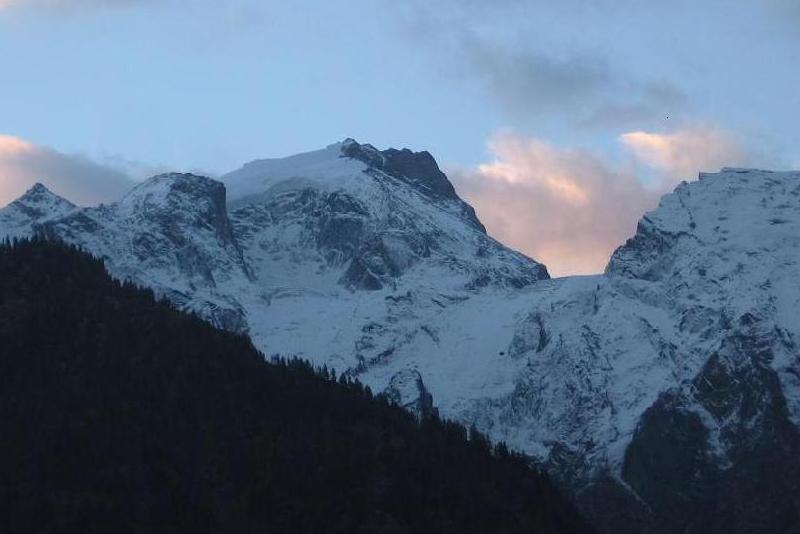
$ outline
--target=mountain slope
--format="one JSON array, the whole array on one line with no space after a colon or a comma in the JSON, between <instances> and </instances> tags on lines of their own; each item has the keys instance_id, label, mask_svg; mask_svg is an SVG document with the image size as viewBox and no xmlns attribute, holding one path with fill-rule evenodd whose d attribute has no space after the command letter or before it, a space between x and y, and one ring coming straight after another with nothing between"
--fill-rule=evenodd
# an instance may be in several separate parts
<instances>
[{"instance_id":1,"label":"mountain slope","mask_svg":"<svg viewBox=\"0 0 800 534\"><path fill-rule=\"evenodd\" d=\"M795 312L800 302L798 255L800 228L800 174L728 169L680 186L641 220L635 236L615 252L604 275L550 279L542 265L493 241L426 152L381 150L349 140L318 151L277 160L259 160L222 178L229 188L228 218L242 261L209 262L224 270L212 290L188 286L177 265L175 279L141 280L161 293L215 321L203 303L210 302L240 318L226 326L247 332L264 353L303 357L357 378L417 413L438 413L485 431L491 437L537 457L612 532L673 531L699 527L712 532L749 532L770 509L787 525L800 524L797 486L775 484L775 476L794 455L800 414L800 364L797 347L800 323ZM76 229L52 234L104 255L93 230ZM107 260L112 273L134 272L143 260L115 253ZM736 509L735 523L692 523L727 508ZM224 240L216 235L206 245L224 257ZM74 213L32 227L55 228ZM157 220L146 232L164 233L167 220ZM161 257L178 257L176 243ZM197 233L190 224L184 226L187 239ZM749 506L735 504L747 491ZM784 487L778 499L767 488ZM177 297L168 290L173 284L182 288Z\"/></svg>"},{"instance_id":2,"label":"mountain slope","mask_svg":"<svg viewBox=\"0 0 800 534\"><path fill-rule=\"evenodd\" d=\"M800 357L796 341L800 328L796 311L800 301L798 253L800 222L800 174L727 169L716 175L702 174L699 181L680 186L642 219L635 236L615 252L604 275L555 281L529 301L529 314L516 328L508 353L527 360L527 368L515 378L514 392L503 398L476 400L473 410L461 419L475 421L497 439L506 439L513 445L540 444L539 456L603 518L612 521L595 492L607 492L609 482L630 493L630 507L643 509L652 531L761 532L800 532L800 486L779 474L797 472ZM627 518L608 527L608 531L631 528Z\"/></svg>"},{"instance_id":3,"label":"mountain slope","mask_svg":"<svg viewBox=\"0 0 800 534\"><path fill-rule=\"evenodd\" d=\"M29 237L33 232L33 225L53 218L57 218L66 215L77 208L72 203L52 193L42 183L37 183L19 198L0 211L0 228L4 237Z\"/></svg>"},{"instance_id":4,"label":"mountain slope","mask_svg":"<svg viewBox=\"0 0 800 534\"><path fill-rule=\"evenodd\" d=\"M152 293L111 280L100 261L58 243L35 241L0 247L0 447L0 529L4 532L283 532L441 533L526 532L565 533L589 531L545 476L530 468L526 460L499 447L495 453L484 436L431 417L420 423L402 409L375 398L359 384L334 379L299 362L268 364L244 337L220 331L153 298Z\"/></svg>"},{"instance_id":5,"label":"mountain slope","mask_svg":"<svg viewBox=\"0 0 800 534\"><path fill-rule=\"evenodd\" d=\"M104 260L114 276L151 287L183 308L204 315L215 325L235 331L246 331L247 327L243 312L235 297L252 278L236 240L227 214L225 189L218 181L189 174L166 174L156 176L137 186L119 202L103 206L77 209L33 224L34 232L81 246Z\"/></svg>"},{"instance_id":6,"label":"mountain slope","mask_svg":"<svg viewBox=\"0 0 800 534\"><path fill-rule=\"evenodd\" d=\"M231 215L240 241L260 280L278 284L307 285L317 278L321 287L329 289L333 280L350 289L373 290L430 284L442 290L443 282L455 289L491 286L520 288L547 277L546 269L540 264L506 248L487 236L473 209L461 200L429 154L391 150L380 152L370 146L347 140L322 150L283 159L255 161L222 178L230 190Z\"/></svg>"},{"instance_id":7,"label":"mountain slope","mask_svg":"<svg viewBox=\"0 0 800 534\"><path fill-rule=\"evenodd\" d=\"M203 177L173 174L154 177L134 189L121 202L97 208L84 208L31 225L31 231L73 243L103 259L112 275L146 285L186 310L196 312L218 326L250 334L258 346L272 354L304 357L359 377L381 391L410 373L425 379L410 381L421 388L394 388L413 397L398 399L401 404L414 404L426 396L428 379L444 386L457 385L450 402L457 402L490 376L495 388L507 388L510 371L484 356L498 353L493 349L473 350L483 342L465 339L450 323L453 314L461 314L466 330L496 297L547 278L547 270L540 264L499 244L486 234L471 208L458 197L429 154L394 150L382 151L348 140L316 152L286 158L254 162L224 178L232 190L227 213L223 185ZM434 351L442 352L443 366L424 356ZM475 356L467 367L462 355ZM13 233L1 226L0 233Z\"/></svg>"}]
</instances>

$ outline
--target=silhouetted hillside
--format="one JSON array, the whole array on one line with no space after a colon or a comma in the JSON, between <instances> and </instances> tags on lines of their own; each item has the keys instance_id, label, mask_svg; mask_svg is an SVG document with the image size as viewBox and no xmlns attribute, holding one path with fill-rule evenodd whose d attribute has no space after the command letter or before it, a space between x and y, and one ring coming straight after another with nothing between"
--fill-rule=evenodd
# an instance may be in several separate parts
<instances>
[{"instance_id":1,"label":"silhouetted hillside","mask_svg":"<svg viewBox=\"0 0 800 534\"><path fill-rule=\"evenodd\" d=\"M152 293L111 279L100 262L75 249L48 241L26 241L0 247L0 533L63 532L246 532L437 533L584 532L583 524L548 479L502 446L493 450L484 436L436 418L418 423L411 415L373 395L359 384L337 379L297 361L268 364L246 338L220 331L155 299Z\"/></svg>"}]
</instances>

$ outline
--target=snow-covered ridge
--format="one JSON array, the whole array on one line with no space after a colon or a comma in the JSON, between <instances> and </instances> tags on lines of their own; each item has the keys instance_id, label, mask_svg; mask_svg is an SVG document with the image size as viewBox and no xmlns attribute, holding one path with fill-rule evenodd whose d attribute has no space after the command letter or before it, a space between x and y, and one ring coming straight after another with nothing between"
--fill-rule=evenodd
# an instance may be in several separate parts
<instances>
[{"instance_id":1,"label":"snow-covered ridge","mask_svg":"<svg viewBox=\"0 0 800 534\"><path fill-rule=\"evenodd\" d=\"M486 235L472 208L461 199L429 154L393 150L379 151L373 147L346 140L325 149L276 160L259 160L221 178L230 189L231 217L254 269L270 282L276 273L292 286L302 286L322 279L322 287L331 287L331 277L350 289L377 289L397 286L398 278L435 279L446 273L448 286L456 288L485 286L522 287L547 276L546 269L532 260L501 245Z\"/></svg>"},{"instance_id":2,"label":"snow-covered ridge","mask_svg":"<svg viewBox=\"0 0 800 534\"><path fill-rule=\"evenodd\" d=\"M256 201L260 198L293 188L313 188L326 191L347 191L351 193L369 193L373 181L367 177L379 175L383 180L395 180L403 182L422 195L437 202L440 207L456 214L484 233L485 229L478 219L473 209L461 199L430 153L391 149L380 151L371 145L358 143L349 138L341 142L330 145L324 149L296 155L285 158L258 160L248 163L238 170L223 176L222 181L226 184L232 204L238 206Z\"/></svg>"},{"instance_id":3,"label":"snow-covered ridge","mask_svg":"<svg viewBox=\"0 0 800 534\"><path fill-rule=\"evenodd\" d=\"M699 181L682 184L641 220L636 235L613 254L605 275L560 281L555 291L529 302L534 313L519 326L514 339L527 349L528 370L517 378L515 393L502 400L479 401L474 417L487 417L484 425L519 447L527 443L558 444L557 454L563 455L566 447L574 458L589 459L581 469L609 468L620 476L629 446L643 413L666 393L692 398L695 380L715 353L739 337L756 338L770 351L769 367L780 381L790 418L800 424L800 360L794 342L800 332L800 288L796 285L800 270L800 174L738 169L701 175ZM702 402L694 400L683 407L699 415L711 435L708 446L723 464L736 443L732 438L725 439L726 428L742 423L733 415L715 417ZM550 456L555 449L546 446L541 453Z\"/></svg>"},{"instance_id":4,"label":"snow-covered ridge","mask_svg":"<svg viewBox=\"0 0 800 534\"><path fill-rule=\"evenodd\" d=\"M25 235L36 231L79 244L105 259L111 273L152 287L182 306L205 315L216 324L237 330L250 330L257 339L265 328L252 324L272 321L263 308L288 295L336 295L365 290L399 290L428 284L436 290L477 291L487 287L518 289L548 276L543 265L506 248L487 236L472 210L456 193L429 153L390 149L382 152L349 139L322 150L281 159L255 161L223 178L232 194L218 181L194 175L173 173L156 176L140 184L116 204L79 209L39 186L1 212L5 235ZM363 366L362 360L375 360L376 355L351 354L352 366ZM274 343L270 349L304 354L308 351ZM23 215L20 205L33 215Z\"/></svg>"},{"instance_id":5,"label":"snow-covered ridge","mask_svg":"<svg viewBox=\"0 0 800 534\"><path fill-rule=\"evenodd\" d=\"M350 374L415 411L432 410L477 427L548 464L559 477L581 488L602 476L610 476L645 498L654 483L638 466L653 423L690 417L703 436L691 445L714 473L737 468L742 442L756 443L783 413L793 429L800 423L800 359L796 346L800 328L800 174L737 169L702 175L698 181L682 184L640 221L637 233L614 253L603 275L550 280L543 266L489 238L427 153L377 149L348 140L322 150L288 158L253 162L223 178L230 195L218 181L189 175L163 175L139 186L118 204L81 210L40 190L0 211L0 236L42 232L79 244L105 259L112 273L147 285L226 328L246 331L266 354L298 355Z\"/></svg>"},{"instance_id":6,"label":"snow-covered ridge","mask_svg":"<svg viewBox=\"0 0 800 534\"><path fill-rule=\"evenodd\" d=\"M60 217L76 209L75 205L51 192L42 183L36 183L18 199L11 203L0 211L0 227L5 237L27 237L31 235L33 224L39 223L49 219Z\"/></svg>"}]
</instances>

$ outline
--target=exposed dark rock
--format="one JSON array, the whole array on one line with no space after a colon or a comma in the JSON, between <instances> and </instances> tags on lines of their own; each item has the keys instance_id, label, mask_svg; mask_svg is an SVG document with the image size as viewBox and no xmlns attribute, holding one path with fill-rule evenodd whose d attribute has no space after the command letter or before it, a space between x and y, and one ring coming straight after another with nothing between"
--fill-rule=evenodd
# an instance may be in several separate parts
<instances>
[{"instance_id":1,"label":"exposed dark rock","mask_svg":"<svg viewBox=\"0 0 800 534\"><path fill-rule=\"evenodd\" d=\"M351 289L372 290L380 290L383 286L382 278L386 275L385 267L378 262L374 266L367 263L364 258L354 258L351 262L348 268L340 280L341 284ZM378 268L378 272L373 272L372 267Z\"/></svg>"},{"instance_id":2,"label":"exposed dark rock","mask_svg":"<svg viewBox=\"0 0 800 534\"><path fill-rule=\"evenodd\" d=\"M414 152L406 148L399 150L392 148L383 151L379 151L369 144L362 145L351 139L346 139L342 147L342 156L357 159L376 169L413 186L420 192L434 200L448 200L457 202L461 205L463 218L484 233L487 231L477 217L473 208L464 202L457 194L454 187L445 174L441 171L432 155L428 151Z\"/></svg>"},{"instance_id":3,"label":"exposed dark rock","mask_svg":"<svg viewBox=\"0 0 800 534\"><path fill-rule=\"evenodd\" d=\"M607 267L606 272L647 280L657 280L671 267L672 254L665 254L675 247L677 236L663 231L656 226L645 216L638 223L636 234L614 252Z\"/></svg>"},{"instance_id":4,"label":"exposed dark rock","mask_svg":"<svg viewBox=\"0 0 800 534\"><path fill-rule=\"evenodd\" d=\"M524 325L516 329L508 348L508 353L511 358L518 358L532 351L541 352L550 343L550 333L545 329L544 320L540 313L531 313L526 317Z\"/></svg>"},{"instance_id":5,"label":"exposed dark rock","mask_svg":"<svg viewBox=\"0 0 800 534\"><path fill-rule=\"evenodd\" d=\"M772 334L768 326L751 314L745 314L738 320L736 329L723 343L719 351L710 357L699 375L685 388L665 394L645 414L626 454L623 477L653 513L653 524L659 525L658 532L748 533L765 532L800 532L800 433L789 419L786 404L776 372L769 365L772 359Z\"/></svg>"},{"instance_id":6,"label":"exposed dark rock","mask_svg":"<svg viewBox=\"0 0 800 534\"><path fill-rule=\"evenodd\" d=\"M412 369L408 369L397 372L391 379L390 383L384 393L392 402L412 412L420 419L438 415L438 412L433 404L433 397L426 388L419 372Z\"/></svg>"},{"instance_id":7,"label":"exposed dark rock","mask_svg":"<svg viewBox=\"0 0 800 534\"><path fill-rule=\"evenodd\" d=\"M318 208L319 220L316 241L321 250L325 251L326 259L330 265L339 265L353 258L356 254L369 229L369 214L366 208L355 199L343 193L335 192L323 198Z\"/></svg>"}]
</instances>

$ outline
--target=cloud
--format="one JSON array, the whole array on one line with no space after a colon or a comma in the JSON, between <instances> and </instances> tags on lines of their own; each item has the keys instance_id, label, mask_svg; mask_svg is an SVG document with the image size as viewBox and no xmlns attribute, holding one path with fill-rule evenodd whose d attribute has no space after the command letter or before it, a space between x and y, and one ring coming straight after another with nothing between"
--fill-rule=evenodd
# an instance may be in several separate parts
<instances>
[{"instance_id":1,"label":"cloud","mask_svg":"<svg viewBox=\"0 0 800 534\"><path fill-rule=\"evenodd\" d=\"M652 80L648 82L640 82L629 80L616 87L611 87L614 95L597 99L588 113L576 122L578 126L590 128L609 129L616 129L634 127L656 121L661 122L669 117L674 121L683 115L688 105L688 98L678 87L667 81L661 80ZM619 100L618 94L625 95L625 100Z\"/></svg>"},{"instance_id":2,"label":"cloud","mask_svg":"<svg viewBox=\"0 0 800 534\"><path fill-rule=\"evenodd\" d=\"M36 182L41 182L56 193L78 204L91 205L118 199L133 186L133 181L124 173L111 167L96 163L82 156L66 155L49 148L38 146L13 136L0 135L0 206L4 206L15 199Z\"/></svg>"},{"instance_id":3,"label":"cloud","mask_svg":"<svg viewBox=\"0 0 800 534\"><path fill-rule=\"evenodd\" d=\"M531 121L546 115L557 114L570 117L577 126L597 128L626 128L671 115L676 116L684 109L687 99L683 92L670 82L662 80L639 81L616 69L601 57L592 54L574 55L558 58L532 50L512 50L479 38L467 32L461 32L455 56L460 63L466 66L465 72L479 81L487 95L494 100L509 117Z\"/></svg>"},{"instance_id":4,"label":"cloud","mask_svg":"<svg viewBox=\"0 0 800 534\"><path fill-rule=\"evenodd\" d=\"M558 148L544 141L507 133L495 137L488 143L495 160L472 169L453 169L449 171L458 190L474 207L491 234L503 242L545 263L553 275L601 273L614 249L632 235L640 216L656 206L661 195L670 190L683 179L696 178L698 170L738 164L742 161L739 150L732 150L726 137L691 128L666 134L638 132L623 135L620 140L631 156L616 166L591 151ZM688 156L682 151L692 139L706 143ZM656 175L657 180L648 183L642 178L641 165ZM704 159L702 150L706 150L709 159Z\"/></svg>"},{"instance_id":5,"label":"cloud","mask_svg":"<svg viewBox=\"0 0 800 534\"><path fill-rule=\"evenodd\" d=\"M516 116L538 114L546 111L565 108L578 109L585 106L587 100L611 83L608 68L594 57L572 57L564 59L551 58L541 54L519 51L511 51L479 39L473 35L460 35L460 42L457 47L459 60L468 67L468 73L479 80L488 95L492 95L509 114Z\"/></svg>"},{"instance_id":6,"label":"cloud","mask_svg":"<svg viewBox=\"0 0 800 534\"><path fill-rule=\"evenodd\" d=\"M631 152L637 160L659 171L669 180L689 178L701 171L712 171L724 166L734 166L743 164L747 158L744 150L730 134L715 126L700 125L670 133L652 133L636 131L621 135L620 140Z\"/></svg>"},{"instance_id":7,"label":"cloud","mask_svg":"<svg viewBox=\"0 0 800 534\"><path fill-rule=\"evenodd\" d=\"M489 102L494 103L514 124L533 124L544 118L557 116L574 126L585 128L625 130L662 121L667 116L678 118L688 106L688 97L675 83L666 79L640 79L594 50L573 50L574 43L532 45L536 40L527 31L515 40L507 37L519 30L517 22L532 18L532 3L519 0L506 0L498 2L479 2L475 0L444 1L440 3L409 2L401 12L410 41L428 51L431 57L438 58L440 71L457 77L461 83L477 84ZM614 9L615 3L599 6L586 0L573 0L560 7L565 11Z\"/></svg>"}]
</instances>

